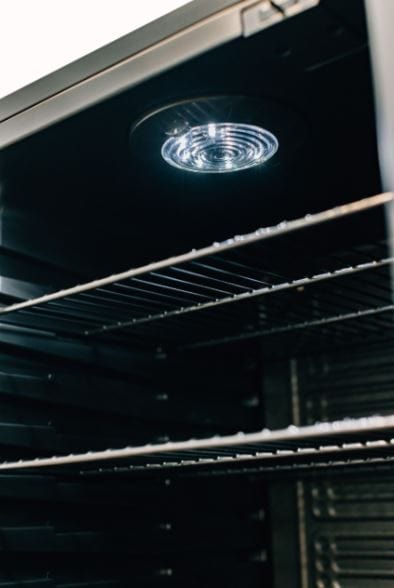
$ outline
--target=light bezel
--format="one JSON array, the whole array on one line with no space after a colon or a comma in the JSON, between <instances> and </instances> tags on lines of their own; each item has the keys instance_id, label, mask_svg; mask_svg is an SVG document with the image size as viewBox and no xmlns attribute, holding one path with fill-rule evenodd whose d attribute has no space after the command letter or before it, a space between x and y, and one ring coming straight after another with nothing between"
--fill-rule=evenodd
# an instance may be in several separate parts
<instances>
[{"instance_id":1,"label":"light bezel","mask_svg":"<svg viewBox=\"0 0 394 588\"><path fill-rule=\"evenodd\" d=\"M249 169L259 166L273 157L279 148L279 141L273 133L260 126L236 122L211 122L191 127L181 134L169 136L164 142L161 148L161 154L164 161L175 168L190 172L212 174L232 173ZM189 155L182 158L178 152L188 144L192 145L191 138L202 137L207 139L206 147L213 144L218 133L229 132L228 141L217 145L222 148L234 149L236 145L233 135L240 135L237 145L247 147L247 142L252 137L255 142L254 147L259 150L258 156L250 158L243 162L231 165L231 158L218 160L225 163L215 168L212 162L205 167L201 158L190 164L190 149ZM241 137L243 132L246 137ZM174 153L179 155L174 158Z\"/></svg>"}]
</instances>

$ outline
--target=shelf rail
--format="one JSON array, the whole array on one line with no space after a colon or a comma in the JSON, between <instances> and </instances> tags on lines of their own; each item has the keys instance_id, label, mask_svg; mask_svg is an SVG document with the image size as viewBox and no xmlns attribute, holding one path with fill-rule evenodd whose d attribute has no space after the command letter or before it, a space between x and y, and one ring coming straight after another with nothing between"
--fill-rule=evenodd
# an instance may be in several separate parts
<instances>
[{"instance_id":1,"label":"shelf rail","mask_svg":"<svg viewBox=\"0 0 394 588\"><path fill-rule=\"evenodd\" d=\"M293 425L281 430L264 429L255 433L238 433L233 435L169 442L124 448L48 457L40 457L0 463L0 471L50 467L113 462L120 460L131 460L131 469L177 468L206 465L215 467L225 464L241 462L244 464L281 459L296 460L300 457L304 459L352 453L376 453L382 455L392 452L394 448L394 415L388 415L338 421L298 427Z\"/></svg>"}]
</instances>

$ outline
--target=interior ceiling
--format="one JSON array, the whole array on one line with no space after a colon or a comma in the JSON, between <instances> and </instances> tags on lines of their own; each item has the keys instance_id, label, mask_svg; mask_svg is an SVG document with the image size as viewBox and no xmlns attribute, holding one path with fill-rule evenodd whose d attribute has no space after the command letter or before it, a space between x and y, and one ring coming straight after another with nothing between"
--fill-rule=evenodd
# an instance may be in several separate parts
<instances>
[{"instance_id":1,"label":"interior ceiling","mask_svg":"<svg viewBox=\"0 0 394 588\"><path fill-rule=\"evenodd\" d=\"M375 193L380 190L369 58L362 0L322 0L321 6L250 38L237 40L193 60L6 149L2 154L1 173L3 188L3 244L54 263L87 277L98 276L200 246L257 228ZM285 142L271 161L261 167L233 174L196 174L171 168L161 158L155 142L142 141L141 145L148 154L142 157L129 149L130 128L141 116L174 101L217 94L239 94L272 101L301 120L303 130L300 137L291 137L292 149L287 149ZM272 131L269 115L264 126Z\"/></svg>"}]
</instances>

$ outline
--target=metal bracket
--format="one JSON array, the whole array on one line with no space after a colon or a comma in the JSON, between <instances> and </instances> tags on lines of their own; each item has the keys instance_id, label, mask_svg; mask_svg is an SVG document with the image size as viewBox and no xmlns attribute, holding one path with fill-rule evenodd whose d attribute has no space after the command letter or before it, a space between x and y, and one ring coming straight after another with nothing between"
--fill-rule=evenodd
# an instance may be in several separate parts
<instances>
[{"instance_id":1,"label":"metal bracket","mask_svg":"<svg viewBox=\"0 0 394 588\"><path fill-rule=\"evenodd\" d=\"M269 27L289 17L293 16L318 5L320 0L263 0L242 11L242 20L243 36L248 37Z\"/></svg>"}]
</instances>

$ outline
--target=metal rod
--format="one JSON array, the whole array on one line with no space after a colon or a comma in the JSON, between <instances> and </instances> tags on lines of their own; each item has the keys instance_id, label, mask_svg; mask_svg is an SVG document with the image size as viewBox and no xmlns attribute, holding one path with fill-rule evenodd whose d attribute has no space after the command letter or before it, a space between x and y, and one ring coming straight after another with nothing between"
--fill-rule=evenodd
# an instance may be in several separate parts
<instances>
[{"instance_id":1,"label":"metal rod","mask_svg":"<svg viewBox=\"0 0 394 588\"><path fill-rule=\"evenodd\" d=\"M205 471L207 465L212 465L209 475L215 475L235 473L256 473L297 472L301 472L310 470L357 466L366 467L368 466L377 467L387 464L394 465L394 457L389 455L375 456L353 456L340 459L340 456L334 458L330 458L325 461L295 462L290 464L286 463L276 463L272 465L261 464L255 465L247 460L229 460L230 463L239 462L241 468L233 468L229 469L217 468L218 464L202 460L197 462L155 464L150 466L158 469L179 468L183 469L188 466L205 466ZM118 466L95 469L84 470L80 471L80 475L87 476L128 473L141 470L147 470L146 466L131 465L129 466ZM273 454L272 459L279 457ZM258 457L254 460L259 461L262 459ZM242 467L244 461L248 462ZM341 448L338 446L339 454Z\"/></svg>"},{"instance_id":2,"label":"metal rod","mask_svg":"<svg viewBox=\"0 0 394 588\"><path fill-rule=\"evenodd\" d=\"M180 284L184 284L201 289L208 290L211 292L228 295L232 294L230 291L217 288L205 284L183 279L173 277L173 276L162 274L157 272L153 272L149 275L156 277L176 283Z\"/></svg>"},{"instance_id":3,"label":"metal rod","mask_svg":"<svg viewBox=\"0 0 394 588\"><path fill-rule=\"evenodd\" d=\"M304 278L278 284L271 285L218 299L186 306L172 310L165 311L142 318L135 318L115 324L108 324L96 329L88 331L84 334L91 335L100 333L104 331L107 332L121 328L140 325L140 324L182 315L193 312L232 303L282 291L308 286L312 284L369 270L388 265L394 262L394 258L390 257L382 260L369 262L354 266L339 269L332 272L327 272Z\"/></svg>"},{"instance_id":4,"label":"metal rod","mask_svg":"<svg viewBox=\"0 0 394 588\"><path fill-rule=\"evenodd\" d=\"M141 283L145 285L154 287L154 288L167 290L171 292L179 293L188 295L193 297L207 299L211 299L212 297L205 294L195 292L181 288L167 285L156 282L149 280L138 278L132 278L130 281L133 283ZM149 277L151 276L156 272L150 272ZM154 290L152 294L157 294Z\"/></svg>"},{"instance_id":5,"label":"metal rod","mask_svg":"<svg viewBox=\"0 0 394 588\"><path fill-rule=\"evenodd\" d=\"M188 270L182 267L171 267L170 270L177 272L186 274L195 277L199 279L201 278L208 281L212 281L218 283L222 285L229 286L239 289L245 290L249 290L250 288L246 286L225 280L220 279L216 277L211 276L190 270ZM237 274L233 274L234 277L237 277ZM228 291L227 294L231 294Z\"/></svg>"},{"instance_id":6,"label":"metal rod","mask_svg":"<svg viewBox=\"0 0 394 588\"><path fill-rule=\"evenodd\" d=\"M371 316L392 311L394 311L394 304L384 306L375 308L371 308L334 316L293 324L290 324L279 327L268 329L263 329L246 333L214 339L207 341L190 344L183 347L184 350L218 345L235 341L244 340L253 338L285 333L319 326L326 326L330 324L367 316Z\"/></svg>"},{"instance_id":7,"label":"metal rod","mask_svg":"<svg viewBox=\"0 0 394 588\"><path fill-rule=\"evenodd\" d=\"M171 294L166 294L162 292L158 292L153 290L149 290L145 288L140 288L137 286L130 285L129 283L118 282L113 284L113 288L120 288L124 290L128 290L137 292L141 292L155 298L157 303L157 299L161 298L166 300L165 304L172 304L176 301L181 302L188 304L195 303L195 299L186 298L179 295ZM155 301L145 297L145 301L150 303L154 303ZM174 292L178 293L181 291L174 289ZM201 296L204 298L210 298L205 296ZM164 305L164 303L161 304Z\"/></svg>"},{"instance_id":8,"label":"metal rod","mask_svg":"<svg viewBox=\"0 0 394 588\"><path fill-rule=\"evenodd\" d=\"M262 286L270 285L270 282L265 281L241 274L238 272L231 271L221 268L212 265L212 260L210 263L192 262L193 266L200 267L204 269L236 278ZM256 272L256 268L248 267L243 264L236 263L231 260L224 260L219 258L220 262L235 266L240 267L244 270ZM247 289L251 289L251 286L248 286ZM219 260L218 259L215 255L215 260Z\"/></svg>"},{"instance_id":9,"label":"metal rod","mask_svg":"<svg viewBox=\"0 0 394 588\"><path fill-rule=\"evenodd\" d=\"M142 289L129 287L125 284L121 283L114 283L111 288L121 288L143 293L148 292L148 294L155 297L155 299L148 299L147 297L137 296L134 294L127 294L105 288L99 288L92 290L88 294L85 292L77 294L78 297L85 296L92 296L97 295L102 292L109 296L116 296L116 303L120 297L123 301L123 304L131 304L130 301L135 300L141 301L145 305L162 306L164 305L169 307L178 305L174 301L174 297L170 297L162 294L153 294L152 292ZM162 301L156 300L161 297L170 298L172 302L165 301L165 305Z\"/></svg>"}]
</instances>

